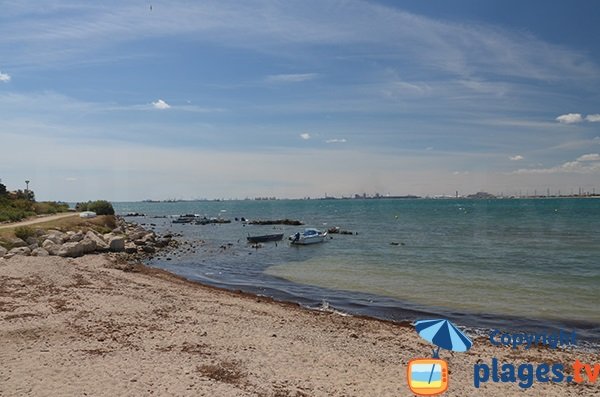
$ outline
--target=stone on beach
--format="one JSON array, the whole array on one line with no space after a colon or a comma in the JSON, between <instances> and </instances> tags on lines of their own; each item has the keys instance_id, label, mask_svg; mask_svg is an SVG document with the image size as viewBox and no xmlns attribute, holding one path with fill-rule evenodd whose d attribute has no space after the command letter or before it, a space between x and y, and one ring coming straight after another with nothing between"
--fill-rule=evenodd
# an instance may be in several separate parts
<instances>
[{"instance_id":1,"label":"stone on beach","mask_svg":"<svg viewBox=\"0 0 600 397\"><path fill-rule=\"evenodd\" d=\"M9 239L8 240L9 245L14 248L25 247L28 245L25 241L17 237Z\"/></svg>"},{"instance_id":2,"label":"stone on beach","mask_svg":"<svg viewBox=\"0 0 600 397\"><path fill-rule=\"evenodd\" d=\"M7 254L29 256L31 253L31 249L28 247L15 247L17 248L12 248Z\"/></svg>"},{"instance_id":3,"label":"stone on beach","mask_svg":"<svg viewBox=\"0 0 600 397\"><path fill-rule=\"evenodd\" d=\"M85 236L85 238L94 242L95 242L96 246L96 251L101 252L105 252L109 251L109 246L104 239L94 232L92 231L88 231Z\"/></svg>"},{"instance_id":4,"label":"stone on beach","mask_svg":"<svg viewBox=\"0 0 600 397\"><path fill-rule=\"evenodd\" d=\"M109 241L109 245L110 251L115 252L123 252L125 249L125 238L121 236L113 236Z\"/></svg>"},{"instance_id":5,"label":"stone on beach","mask_svg":"<svg viewBox=\"0 0 600 397\"><path fill-rule=\"evenodd\" d=\"M62 245L58 251L57 255L63 257L79 257L84 255L83 245L78 242L67 242Z\"/></svg>"},{"instance_id":6,"label":"stone on beach","mask_svg":"<svg viewBox=\"0 0 600 397\"><path fill-rule=\"evenodd\" d=\"M49 252L43 248L37 248L33 250L32 249L31 256L35 256L44 257L49 256Z\"/></svg>"}]
</instances>

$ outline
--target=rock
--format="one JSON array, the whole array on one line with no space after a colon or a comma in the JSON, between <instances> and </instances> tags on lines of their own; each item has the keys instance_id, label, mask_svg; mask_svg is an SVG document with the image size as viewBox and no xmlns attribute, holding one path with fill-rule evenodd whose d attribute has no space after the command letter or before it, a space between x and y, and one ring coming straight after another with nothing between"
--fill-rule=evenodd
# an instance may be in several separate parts
<instances>
[{"instance_id":1,"label":"rock","mask_svg":"<svg viewBox=\"0 0 600 397\"><path fill-rule=\"evenodd\" d=\"M79 242L83 240L84 238L84 236L83 232L80 231L70 236L69 241L72 242Z\"/></svg>"},{"instance_id":2,"label":"rock","mask_svg":"<svg viewBox=\"0 0 600 397\"><path fill-rule=\"evenodd\" d=\"M79 242L82 247L84 256L86 254L93 253L96 249L96 242L90 239L86 238L85 238Z\"/></svg>"},{"instance_id":3,"label":"rock","mask_svg":"<svg viewBox=\"0 0 600 397\"><path fill-rule=\"evenodd\" d=\"M59 231L53 231L50 231L46 237L47 240L50 240L56 244L60 245L61 244L65 242L68 237L67 236L67 235Z\"/></svg>"},{"instance_id":4,"label":"rock","mask_svg":"<svg viewBox=\"0 0 600 397\"><path fill-rule=\"evenodd\" d=\"M124 249L127 254L133 254L137 252L137 246L134 244L129 242L125 245L125 249Z\"/></svg>"},{"instance_id":5,"label":"rock","mask_svg":"<svg viewBox=\"0 0 600 397\"><path fill-rule=\"evenodd\" d=\"M23 240L19 238L15 237L15 238L8 239L8 243L14 248L26 247L28 244Z\"/></svg>"},{"instance_id":6,"label":"rock","mask_svg":"<svg viewBox=\"0 0 600 397\"><path fill-rule=\"evenodd\" d=\"M155 246L159 248L163 248L169 245L170 241L171 241L170 239L162 238L160 239L159 239L155 242Z\"/></svg>"},{"instance_id":7,"label":"rock","mask_svg":"<svg viewBox=\"0 0 600 397\"><path fill-rule=\"evenodd\" d=\"M49 256L49 252L42 248L36 248L31 252L31 256L35 256L44 257Z\"/></svg>"},{"instance_id":8,"label":"rock","mask_svg":"<svg viewBox=\"0 0 600 397\"><path fill-rule=\"evenodd\" d=\"M61 247L60 245L49 239L47 239L42 243L42 248L47 251L50 255L58 255L58 253Z\"/></svg>"},{"instance_id":9,"label":"rock","mask_svg":"<svg viewBox=\"0 0 600 397\"><path fill-rule=\"evenodd\" d=\"M144 238L147 232L142 230L143 231L138 230L130 233L129 234L129 239L133 241L138 240L140 240Z\"/></svg>"},{"instance_id":10,"label":"rock","mask_svg":"<svg viewBox=\"0 0 600 397\"><path fill-rule=\"evenodd\" d=\"M78 257L83 256L84 253L82 244L79 242L67 242L61 246L58 252L58 256L65 257Z\"/></svg>"},{"instance_id":11,"label":"rock","mask_svg":"<svg viewBox=\"0 0 600 397\"><path fill-rule=\"evenodd\" d=\"M11 254L16 255L29 256L31 253L31 249L30 251L29 247L19 247L11 249L8 253L9 255Z\"/></svg>"},{"instance_id":12,"label":"rock","mask_svg":"<svg viewBox=\"0 0 600 397\"><path fill-rule=\"evenodd\" d=\"M144 241L146 243L150 242L154 243L156 238L156 236L154 232L150 232L152 233L148 233L143 236L142 241Z\"/></svg>"},{"instance_id":13,"label":"rock","mask_svg":"<svg viewBox=\"0 0 600 397\"><path fill-rule=\"evenodd\" d=\"M88 231L85 236L85 239L87 239L95 242L96 246L95 250L101 252L105 252L109 251L109 245L97 234L92 231Z\"/></svg>"},{"instance_id":14,"label":"rock","mask_svg":"<svg viewBox=\"0 0 600 397\"><path fill-rule=\"evenodd\" d=\"M40 246L37 243L36 241L35 243L28 245L28 248L32 251Z\"/></svg>"},{"instance_id":15,"label":"rock","mask_svg":"<svg viewBox=\"0 0 600 397\"><path fill-rule=\"evenodd\" d=\"M142 247L142 248L145 253L152 254L156 252L156 250L153 246L149 245L146 245Z\"/></svg>"},{"instance_id":16,"label":"rock","mask_svg":"<svg viewBox=\"0 0 600 397\"><path fill-rule=\"evenodd\" d=\"M132 242L137 246L143 246L147 243L146 242L140 239L137 239Z\"/></svg>"},{"instance_id":17,"label":"rock","mask_svg":"<svg viewBox=\"0 0 600 397\"><path fill-rule=\"evenodd\" d=\"M3 247L0 246L0 257L2 257L8 253L8 250Z\"/></svg>"},{"instance_id":18,"label":"rock","mask_svg":"<svg viewBox=\"0 0 600 397\"><path fill-rule=\"evenodd\" d=\"M110 239L109 244L110 251L115 252L121 252L125 250L125 241L124 237L120 236L115 236Z\"/></svg>"},{"instance_id":19,"label":"rock","mask_svg":"<svg viewBox=\"0 0 600 397\"><path fill-rule=\"evenodd\" d=\"M111 231L113 232L111 233L116 234L120 234L124 232L124 231L122 227L117 227Z\"/></svg>"},{"instance_id":20,"label":"rock","mask_svg":"<svg viewBox=\"0 0 600 397\"><path fill-rule=\"evenodd\" d=\"M35 244L39 243L38 242L36 237L30 236L32 237L29 237L25 240L28 246Z\"/></svg>"}]
</instances>

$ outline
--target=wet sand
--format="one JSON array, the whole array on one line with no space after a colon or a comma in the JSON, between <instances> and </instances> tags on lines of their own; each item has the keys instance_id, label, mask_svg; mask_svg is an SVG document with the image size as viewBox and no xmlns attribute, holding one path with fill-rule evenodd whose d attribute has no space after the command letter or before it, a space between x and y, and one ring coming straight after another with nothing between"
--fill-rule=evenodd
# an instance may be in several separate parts
<instances>
[{"instance_id":1,"label":"wet sand","mask_svg":"<svg viewBox=\"0 0 600 397\"><path fill-rule=\"evenodd\" d=\"M274 302L270 299L222 290L187 281L163 271L139 265L125 265L108 256L92 255L76 259L27 257L17 256L8 260L0 259L0 396L314 396L411 396L406 379L407 364L411 359L431 356L431 346L417 335L412 326L304 309L292 304ZM591 396L600 394L600 378L595 384L535 383L532 388L522 389L515 383L483 383L478 390L473 386L474 366L477 362L490 364L494 356L502 363L522 364L563 363L566 367L577 359L589 363L600 362L599 354L577 350L554 350L539 347L528 350L492 346L486 338L478 338L468 353L440 352L450 369L448 396Z\"/></svg>"}]
</instances>

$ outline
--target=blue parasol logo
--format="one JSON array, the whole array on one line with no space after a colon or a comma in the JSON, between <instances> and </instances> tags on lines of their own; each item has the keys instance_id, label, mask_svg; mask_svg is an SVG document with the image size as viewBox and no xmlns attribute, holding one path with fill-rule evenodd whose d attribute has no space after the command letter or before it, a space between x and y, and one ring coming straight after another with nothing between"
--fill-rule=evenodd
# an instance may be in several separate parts
<instances>
[{"instance_id":1,"label":"blue parasol logo","mask_svg":"<svg viewBox=\"0 0 600 397\"><path fill-rule=\"evenodd\" d=\"M444 319L437 319L433 320L420 320L415 323L415 327L419 335L424 339L437 346L437 350L433 351L433 358L439 358L439 352L440 348L458 352L466 352L471 348L472 342L468 337L453 324L449 321Z\"/></svg>"},{"instance_id":2,"label":"blue parasol logo","mask_svg":"<svg viewBox=\"0 0 600 397\"><path fill-rule=\"evenodd\" d=\"M439 358L439 350L443 348L447 350L459 352L466 352L472 347L472 341L450 321L444 319L434 319L430 320L420 320L415 322L415 328L420 336L437 347L437 349L433 349L433 359L414 359L410 361L407 370L408 384L412 392L421 396L429 396L438 395L443 393L448 389L449 373L447 363Z\"/></svg>"}]
</instances>

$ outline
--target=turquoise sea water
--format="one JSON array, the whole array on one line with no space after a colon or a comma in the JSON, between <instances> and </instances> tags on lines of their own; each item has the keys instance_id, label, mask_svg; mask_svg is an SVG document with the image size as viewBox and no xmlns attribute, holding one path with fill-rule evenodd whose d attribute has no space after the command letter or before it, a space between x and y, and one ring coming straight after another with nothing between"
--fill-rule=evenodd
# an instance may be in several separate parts
<instances>
[{"instance_id":1,"label":"turquoise sea water","mask_svg":"<svg viewBox=\"0 0 600 397\"><path fill-rule=\"evenodd\" d=\"M533 323L538 327L550 326L575 328L595 339L600 337L600 199L433 200L421 199L381 200L299 200L154 203L120 203L115 205L119 214L134 211L146 213L146 217L129 219L137 222L156 225L156 231L180 231L192 244L189 251L151 261L151 265L162 267L191 278L216 285L270 295L314 306L324 300L343 310L399 320L437 314L461 320L471 325L494 325L495 319L521 326ZM285 241L256 250L245 243L245 236L283 232L288 235L302 228L290 226L245 226L241 222L219 225L171 225L171 218L153 218L186 213L233 218L264 219L287 218L303 220L309 226L324 229L335 225L359 235L335 235L324 244L302 247L289 246Z\"/></svg>"}]
</instances>

